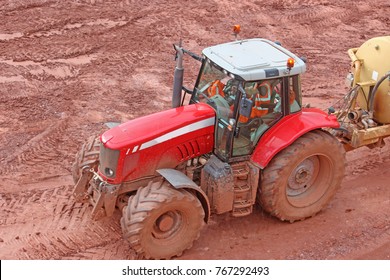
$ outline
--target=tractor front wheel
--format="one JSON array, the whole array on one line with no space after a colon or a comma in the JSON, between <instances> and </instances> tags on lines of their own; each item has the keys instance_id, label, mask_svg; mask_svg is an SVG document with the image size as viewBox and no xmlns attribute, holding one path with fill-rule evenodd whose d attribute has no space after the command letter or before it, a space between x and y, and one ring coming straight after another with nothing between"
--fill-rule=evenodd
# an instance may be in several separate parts
<instances>
[{"instance_id":1,"label":"tractor front wheel","mask_svg":"<svg viewBox=\"0 0 390 280\"><path fill-rule=\"evenodd\" d=\"M169 259L175 256L180 256L184 250L190 248L195 240L199 237L201 228L204 224L204 211L200 202L194 195L183 189L175 189L166 181L159 181L157 182L151 182L145 187L140 188L135 195L130 197L127 206L123 208L123 216L121 219L121 225L124 236L139 256L148 259Z\"/></svg>"},{"instance_id":2,"label":"tractor front wheel","mask_svg":"<svg viewBox=\"0 0 390 280\"><path fill-rule=\"evenodd\" d=\"M263 172L261 184L259 188L258 199L263 209L272 215L282 220L286 220L292 222L313 216L326 206L338 189L344 176L345 164L345 152L343 147L336 138L321 130L317 130L308 133L298 138L295 142L275 156Z\"/></svg>"},{"instance_id":3,"label":"tractor front wheel","mask_svg":"<svg viewBox=\"0 0 390 280\"><path fill-rule=\"evenodd\" d=\"M77 183L81 175L82 169L86 167L93 170L97 171L98 166L99 162L100 142L99 137L92 136L83 144L81 149L77 152L75 157L75 161L72 166L72 174L75 185Z\"/></svg>"}]
</instances>

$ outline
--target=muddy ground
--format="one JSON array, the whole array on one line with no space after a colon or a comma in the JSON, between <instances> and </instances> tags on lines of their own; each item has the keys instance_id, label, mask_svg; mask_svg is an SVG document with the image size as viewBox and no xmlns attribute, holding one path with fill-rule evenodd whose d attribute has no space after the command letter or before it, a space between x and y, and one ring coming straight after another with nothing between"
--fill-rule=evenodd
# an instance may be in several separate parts
<instances>
[{"instance_id":1,"label":"muddy ground","mask_svg":"<svg viewBox=\"0 0 390 280\"><path fill-rule=\"evenodd\" d=\"M232 40L231 28L233 24L242 24L241 38L260 37L280 41L284 46L308 59L308 70L303 79L304 100L323 109L334 103L347 92L343 82L350 65L347 49L359 46L370 37L390 35L390 4L386 1L325 1L276 0L240 1L166 1L162 0L140 1L107 1L9 0L0 3L0 259L133 259L135 256L121 236L118 211L113 217L95 222L90 219L91 208L73 201L71 194L73 185L70 169L76 152L85 139L104 130L104 123L110 121L124 121L169 108L174 66L172 44L182 39L184 47L198 54L204 47ZM228 215L214 216L192 248L184 253L179 259L390 259L390 149L388 145L381 149L362 148L348 154L347 174L340 190L327 208L313 218L292 224L280 222L256 208L252 215L242 218L233 218ZM198 62L185 59L185 83L190 87L197 73Z\"/></svg>"}]
</instances>

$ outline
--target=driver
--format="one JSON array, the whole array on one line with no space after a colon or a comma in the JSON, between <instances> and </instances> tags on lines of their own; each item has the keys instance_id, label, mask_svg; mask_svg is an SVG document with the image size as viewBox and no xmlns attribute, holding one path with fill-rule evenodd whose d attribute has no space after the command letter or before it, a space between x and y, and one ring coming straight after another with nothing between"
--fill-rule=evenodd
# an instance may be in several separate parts
<instances>
[{"instance_id":1,"label":"driver","mask_svg":"<svg viewBox=\"0 0 390 280\"><path fill-rule=\"evenodd\" d=\"M216 95L219 95L225 98L228 102L230 106L232 106L236 97L238 93L238 89L239 81L234 79L230 79L226 81L225 82L218 79L214 81L211 84L207 89L207 94L210 98Z\"/></svg>"},{"instance_id":2,"label":"driver","mask_svg":"<svg viewBox=\"0 0 390 280\"><path fill-rule=\"evenodd\" d=\"M251 118L260 117L268 113L269 108L268 108L271 101L272 89L272 87L270 83L266 81L263 82L257 85L257 93L255 94L254 105L253 110L252 108Z\"/></svg>"},{"instance_id":3,"label":"driver","mask_svg":"<svg viewBox=\"0 0 390 280\"><path fill-rule=\"evenodd\" d=\"M217 79L208 87L207 92L209 97L212 97L218 94L224 97L224 89L225 85L218 79Z\"/></svg>"}]
</instances>

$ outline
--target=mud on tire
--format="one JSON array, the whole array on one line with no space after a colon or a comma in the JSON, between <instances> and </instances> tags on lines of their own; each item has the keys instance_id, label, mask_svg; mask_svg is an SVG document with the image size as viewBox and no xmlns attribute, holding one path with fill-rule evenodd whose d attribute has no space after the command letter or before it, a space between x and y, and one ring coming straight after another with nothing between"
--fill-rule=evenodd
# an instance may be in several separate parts
<instances>
[{"instance_id":1,"label":"mud on tire","mask_svg":"<svg viewBox=\"0 0 390 280\"><path fill-rule=\"evenodd\" d=\"M338 189L344 176L345 164L345 151L342 145L334 137L322 130L317 130L308 133L300 137L291 145L275 156L263 172L261 184L259 188L258 201L264 210L274 216L282 220L286 220L292 222L313 216L326 206Z\"/></svg>"},{"instance_id":2,"label":"mud on tire","mask_svg":"<svg viewBox=\"0 0 390 280\"><path fill-rule=\"evenodd\" d=\"M82 148L77 152L75 157L75 161L72 166L72 174L74 183L77 183L80 177L83 167L88 166L96 171L98 167L99 161L100 145L100 141L99 137L91 136L82 146Z\"/></svg>"},{"instance_id":3,"label":"mud on tire","mask_svg":"<svg viewBox=\"0 0 390 280\"><path fill-rule=\"evenodd\" d=\"M199 200L191 193L183 189L174 189L167 181L161 181L157 182L151 182L145 187L140 188L135 195L130 197L127 206L123 208L123 216L121 219L121 224L124 238L128 240L131 246L137 253L140 258L153 259L169 259L175 256L180 256L184 250L192 247L193 241L199 238L201 228L204 224L204 211Z\"/></svg>"}]
</instances>

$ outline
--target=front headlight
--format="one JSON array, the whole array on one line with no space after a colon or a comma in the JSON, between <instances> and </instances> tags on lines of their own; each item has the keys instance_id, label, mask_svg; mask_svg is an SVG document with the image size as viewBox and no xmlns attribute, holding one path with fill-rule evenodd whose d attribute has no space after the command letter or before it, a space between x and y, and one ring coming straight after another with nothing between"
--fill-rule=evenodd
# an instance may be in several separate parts
<instances>
[{"instance_id":1,"label":"front headlight","mask_svg":"<svg viewBox=\"0 0 390 280\"><path fill-rule=\"evenodd\" d=\"M107 167L104 171L105 171L105 175L109 177L113 177L115 173L114 170L111 169Z\"/></svg>"},{"instance_id":2,"label":"front headlight","mask_svg":"<svg viewBox=\"0 0 390 280\"><path fill-rule=\"evenodd\" d=\"M119 150L113 150L105 147L103 143L101 143L100 152L100 164L99 168L102 173L106 176L110 178L115 178L117 170L118 161L120 152Z\"/></svg>"}]
</instances>

